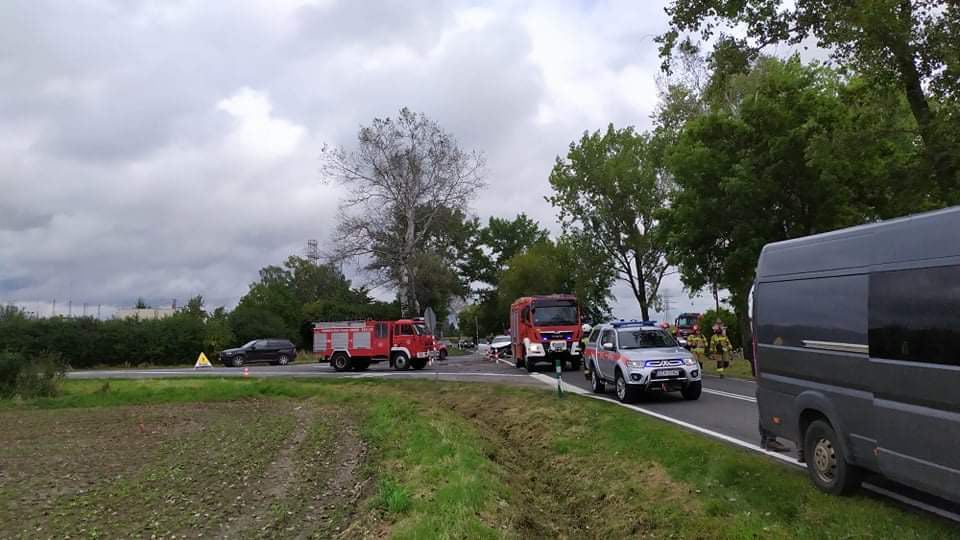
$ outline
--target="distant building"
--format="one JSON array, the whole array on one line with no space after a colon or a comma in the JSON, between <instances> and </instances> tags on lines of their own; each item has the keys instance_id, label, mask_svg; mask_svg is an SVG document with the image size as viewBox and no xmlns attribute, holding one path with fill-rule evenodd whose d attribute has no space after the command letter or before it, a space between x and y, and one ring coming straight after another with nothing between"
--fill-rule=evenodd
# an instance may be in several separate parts
<instances>
[{"instance_id":1,"label":"distant building","mask_svg":"<svg viewBox=\"0 0 960 540\"><path fill-rule=\"evenodd\" d=\"M142 320L154 320L166 318L176 313L178 310L171 308L135 308L131 309L118 309L113 317L121 319L127 319L136 318Z\"/></svg>"}]
</instances>

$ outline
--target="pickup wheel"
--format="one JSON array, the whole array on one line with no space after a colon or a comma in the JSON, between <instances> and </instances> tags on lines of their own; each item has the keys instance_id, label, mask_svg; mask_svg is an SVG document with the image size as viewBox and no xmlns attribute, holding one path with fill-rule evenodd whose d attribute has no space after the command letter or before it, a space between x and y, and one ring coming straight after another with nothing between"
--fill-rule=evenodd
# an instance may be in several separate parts
<instances>
[{"instance_id":1,"label":"pickup wheel","mask_svg":"<svg viewBox=\"0 0 960 540\"><path fill-rule=\"evenodd\" d=\"M636 401L638 392L627 383L621 372L618 370L616 374L615 389L618 400L623 403L632 403Z\"/></svg>"},{"instance_id":2,"label":"pickup wheel","mask_svg":"<svg viewBox=\"0 0 960 540\"><path fill-rule=\"evenodd\" d=\"M700 396L702 392L702 381L695 381L687 384L681 391L683 398L687 400L697 400Z\"/></svg>"},{"instance_id":3,"label":"pickup wheel","mask_svg":"<svg viewBox=\"0 0 960 540\"><path fill-rule=\"evenodd\" d=\"M861 482L861 470L857 467L850 464L844 458L837 434L829 423L823 420L816 420L809 425L805 433L803 446L809 475L814 484L822 491L836 495L848 494L859 486Z\"/></svg>"},{"instance_id":4,"label":"pickup wheel","mask_svg":"<svg viewBox=\"0 0 960 540\"><path fill-rule=\"evenodd\" d=\"M405 353L399 352L394 355L393 359L393 363L394 369L399 371L404 370L408 370L410 367L410 359Z\"/></svg>"},{"instance_id":5,"label":"pickup wheel","mask_svg":"<svg viewBox=\"0 0 960 540\"><path fill-rule=\"evenodd\" d=\"M605 388L605 384L597 370L595 368L591 368L590 373L591 388L592 392L596 394L600 394L604 393Z\"/></svg>"},{"instance_id":6,"label":"pickup wheel","mask_svg":"<svg viewBox=\"0 0 960 540\"><path fill-rule=\"evenodd\" d=\"M342 352L336 352L331 358L330 362L332 367L338 372L342 372L351 369L352 365L351 359L346 353Z\"/></svg>"}]
</instances>

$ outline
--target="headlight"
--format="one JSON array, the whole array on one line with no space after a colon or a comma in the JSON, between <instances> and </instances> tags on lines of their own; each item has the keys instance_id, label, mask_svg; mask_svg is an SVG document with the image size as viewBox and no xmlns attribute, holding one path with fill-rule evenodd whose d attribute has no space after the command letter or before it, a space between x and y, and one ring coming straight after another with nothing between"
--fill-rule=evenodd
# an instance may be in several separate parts
<instances>
[{"instance_id":1,"label":"headlight","mask_svg":"<svg viewBox=\"0 0 960 540\"><path fill-rule=\"evenodd\" d=\"M634 368L643 368L644 366L644 361L640 360L629 360L628 363L629 367Z\"/></svg>"},{"instance_id":2,"label":"headlight","mask_svg":"<svg viewBox=\"0 0 960 540\"><path fill-rule=\"evenodd\" d=\"M697 361L693 358L687 358L685 359L684 360L684 364L688 366L696 365Z\"/></svg>"},{"instance_id":3,"label":"headlight","mask_svg":"<svg viewBox=\"0 0 960 540\"><path fill-rule=\"evenodd\" d=\"M530 347L529 348L530 352L537 354L543 353L543 347L541 344L537 343L533 343L528 346Z\"/></svg>"}]
</instances>

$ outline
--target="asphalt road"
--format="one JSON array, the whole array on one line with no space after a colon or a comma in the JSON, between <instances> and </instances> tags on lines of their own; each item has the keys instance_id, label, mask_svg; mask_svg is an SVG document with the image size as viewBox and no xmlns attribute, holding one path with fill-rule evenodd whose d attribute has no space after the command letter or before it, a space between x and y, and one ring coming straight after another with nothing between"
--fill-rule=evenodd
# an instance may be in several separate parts
<instances>
[{"instance_id":1,"label":"asphalt road","mask_svg":"<svg viewBox=\"0 0 960 540\"><path fill-rule=\"evenodd\" d=\"M419 371L394 371L386 363L374 364L367 371L337 373L327 364L293 364L286 366L252 365L245 369L223 367L201 368L90 370L69 372L67 376L74 379L123 378L127 379L206 376L219 377L295 377L364 378L431 378L439 380L491 382L541 387L545 385L556 386L556 374L548 365L539 365L536 373L530 374L524 369L517 369L507 360L492 362L475 355L449 358ZM755 383L745 380L705 376L703 380L703 393L697 401L686 401L677 393L653 394L628 407L637 412L679 425L685 428L770 457L791 466L802 467L797 461L795 449L785 453L768 452L759 447L758 418L755 395ZM868 490L911 507L920 509L960 523L960 506L875 477L869 477L863 486ZM593 395L581 371L564 371L562 381L567 391L618 403L610 388L602 395Z\"/></svg>"}]
</instances>

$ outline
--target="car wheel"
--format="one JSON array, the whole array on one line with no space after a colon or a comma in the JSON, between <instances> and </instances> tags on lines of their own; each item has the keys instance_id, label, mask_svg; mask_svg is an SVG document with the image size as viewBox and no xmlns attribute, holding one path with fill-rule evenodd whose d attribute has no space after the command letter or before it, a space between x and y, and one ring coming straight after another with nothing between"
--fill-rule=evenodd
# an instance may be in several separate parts
<instances>
[{"instance_id":1,"label":"car wheel","mask_svg":"<svg viewBox=\"0 0 960 540\"><path fill-rule=\"evenodd\" d=\"M861 470L846 461L838 442L838 436L830 424L822 420L816 420L809 425L804 436L804 454L806 458L808 472L814 484L822 491L836 495L840 495L849 493L860 485L861 479Z\"/></svg>"},{"instance_id":2,"label":"car wheel","mask_svg":"<svg viewBox=\"0 0 960 540\"><path fill-rule=\"evenodd\" d=\"M410 361L405 353L397 353L394 357L394 369L399 371L404 370L408 370L410 367Z\"/></svg>"},{"instance_id":3,"label":"car wheel","mask_svg":"<svg viewBox=\"0 0 960 540\"><path fill-rule=\"evenodd\" d=\"M242 367L244 363L244 359L243 355L237 355L232 358L231 362L232 366L237 368Z\"/></svg>"},{"instance_id":4,"label":"car wheel","mask_svg":"<svg viewBox=\"0 0 960 540\"><path fill-rule=\"evenodd\" d=\"M593 393L600 394L604 393L605 385L600 375L596 369L591 369L591 374L590 378L591 384L591 389Z\"/></svg>"},{"instance_id":5,"label":"car wheel","mask_svg":"<svg viewBox=\"0 0 960 540\"><path fill-rule=\"evenodd\" d=\"M330 362L333 368L338 372L342 372L351 369L351 365L352 363L350 357L346 353L340 352L336 352L331 358Z\"/></svg>"},{"instance_id":6,"label":"car wheel","mask_svg":"<svg viewBox=\"0 0 960 540\"><path fill-rule=\"evenodd\" d=\"M617 371L615 383L616 395L619 401L623 403L633 403L636 399L637 391L628 384L620 371Z\"/></svg>"},{"instance_id":7,"label":"car wheel","mask_svg":"<svg viewBox=\"0 0 960 540\"><path fill-rule=\"evenodd\" d=\"M289 361L289 357L286 355L282 354L278 357L277 361L277 365L284 366L288 365Z\"/></svg>"},{"instance_id":8,"label":"car wheel","mask_svg":"<svg viewBox=\"0 0 960 540\"><path fill-rule=\"evenodd\" d=\"M689 382L682 390L681 393L685 400L697 400L700 396L702 392L702 385L701 381Z\"/></svg>"}]
</instances>

